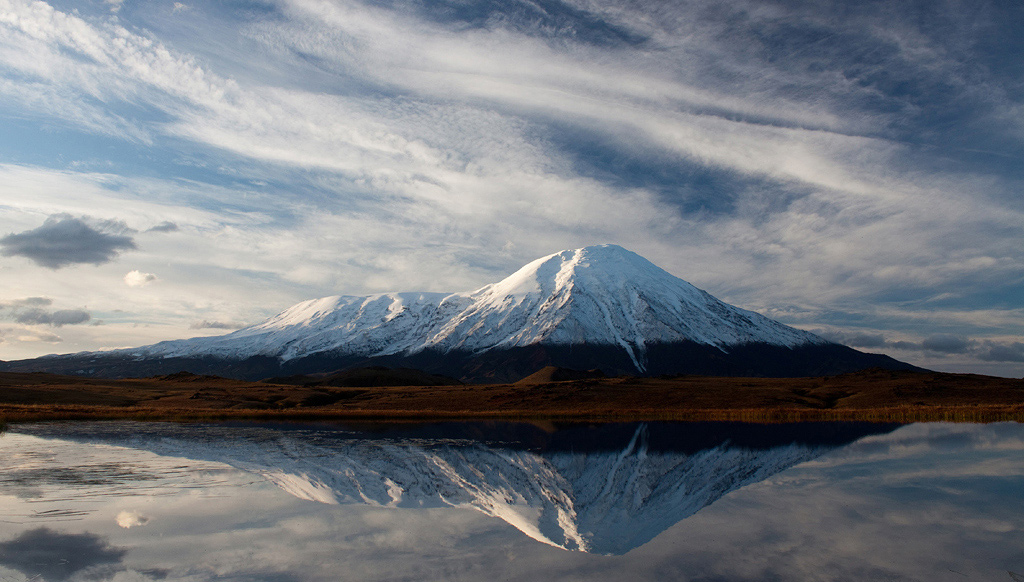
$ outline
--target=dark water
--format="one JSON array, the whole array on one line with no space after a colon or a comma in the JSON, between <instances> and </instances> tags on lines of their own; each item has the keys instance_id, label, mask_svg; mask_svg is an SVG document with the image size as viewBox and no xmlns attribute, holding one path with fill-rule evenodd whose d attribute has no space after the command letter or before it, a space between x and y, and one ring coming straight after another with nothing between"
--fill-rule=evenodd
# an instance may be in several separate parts
<instances>
[{"instance_id":1,"label":"dark water","mask_svg":"<svg viewBox=\"0 0 1024 582\"><path fill-rule=\"evenodd\" d=\"M126 423L16 425L0 438L0 581L41 580L627 580L1024 580L1024 425L814 423L785 425L726 423L630 423L593 426L497 423L344 427L324 425L189 425Z\"/></svg>"}]
</instances>

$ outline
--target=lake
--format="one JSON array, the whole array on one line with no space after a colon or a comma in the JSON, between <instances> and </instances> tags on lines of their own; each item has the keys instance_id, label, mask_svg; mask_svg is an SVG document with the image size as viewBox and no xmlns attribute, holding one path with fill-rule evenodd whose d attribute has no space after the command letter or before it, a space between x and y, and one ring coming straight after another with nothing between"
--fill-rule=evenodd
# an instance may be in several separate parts
<instances>
[{"instance_id":1,"label":"lake","mask_svg":"<svg viewBox=\"0 0 1024 582\"><path fill-rule=\"evenodd\" d=\"M198 424L95 422L12 425L0 438L0 581L299 580L676 580L705 581L804 580L1024 580L1024 424L925 424L817 423L764 425L737 423L617 423L613 424L469 423L346 426L334 424Z\"/></svg>"}]
</instances>

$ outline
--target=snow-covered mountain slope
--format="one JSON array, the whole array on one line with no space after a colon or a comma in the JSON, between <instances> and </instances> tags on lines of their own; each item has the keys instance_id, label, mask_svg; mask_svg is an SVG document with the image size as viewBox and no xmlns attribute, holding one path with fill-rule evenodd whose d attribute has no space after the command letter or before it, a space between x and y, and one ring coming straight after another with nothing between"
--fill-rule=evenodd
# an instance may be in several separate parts
<instances>
[{"instance_id":1,"label":"snow-covered mountain slope","mask_svg":"<svg viewBox=\"0 0 1024 582\"><path fill-rule=\"evenodd\" d=\"M295 497L327 504L360 504L396 508L463 507L501 519L535 540L565 549L603 554L623 554L650 541L661 532L738 488L763 480L791 466L815 458L841 445L834 440L790 442L757 448L735 446L725 438L706 447L686 452L649 446L648 425L637 425L629 442L617 450L537 451L486 444L475 440L443 438L412 438L336 439L322 431L238 428L225 435L224 428L180 427L130 424L118 432L117 423L76 428L97 432L76 439L147 450L163 455L223 463L263 477ZM22 429L42 436L61 429L50 426Z\"/></svg>"},{"instance_id":2,"label":"snow-covered mountain slope","mask_svg":"<svg viewBox=\"0 0 1024 582\"><path fill-rule=\"evenodd\" d=\"M600 245L556 253L533 261L505 279L472 292L446 294L426 293L390 293L363 297L337 296L302 302L261 323L223 336L171 341L121 352L137 357L188 357L211 356L233 360L266 355L285 361L325 352L371 357L398 354L414 354L429 349L443 353L457 351L480 353L490 350L538 345L593 345L618 346L626 351L639 372L644 370L644 352L649 344L687 341L724 348L734 345L760 343L787 347L828 343L811 333L791 328L761 315L726 304L635 254L616 245Z\"/></svg>"}]
</instances>

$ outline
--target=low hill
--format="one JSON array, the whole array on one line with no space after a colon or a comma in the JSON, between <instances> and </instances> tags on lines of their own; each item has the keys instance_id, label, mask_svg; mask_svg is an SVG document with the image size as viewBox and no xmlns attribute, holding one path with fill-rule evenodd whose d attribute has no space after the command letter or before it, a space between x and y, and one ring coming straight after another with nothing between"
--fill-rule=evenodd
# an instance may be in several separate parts
<instances>
[{"instance_id":1,"label":"low hill","mask_svg":"<svg viewBox=\"0 0 1024 582\"><path fill-rule=\"evenodd\" d=\"M313 374L304 374L264 379L263 383L308 386L363 387L404 386L438 386L463 384L459 380L446 376L409 368L399 368L393 369L382 366L368 366L329 373Z\"/></svg>"},{"instance_id":2,"label":"low hill","mask_svg":"<svg viewBox=\"0 0 1024 582\"><path fill-rule=\"evenodd\" d=\"M600 378L606 378L604 372L598 369L588 370L578 370L553 366L545 366L536 372L516 382L515 385L533 385L554 382L581 380Z\"/></svg>"}]
</instances>

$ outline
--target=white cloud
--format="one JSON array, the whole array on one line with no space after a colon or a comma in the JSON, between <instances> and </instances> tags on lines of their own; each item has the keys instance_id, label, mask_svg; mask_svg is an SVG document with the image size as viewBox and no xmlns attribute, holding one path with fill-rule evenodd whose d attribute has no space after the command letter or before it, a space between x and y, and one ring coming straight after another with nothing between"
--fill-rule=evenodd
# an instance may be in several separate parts
<instances>
[{"instance_id":1,"label":"white cloud","mask_svg":"<svg viewBox=\"0 0 1024 582\"><path fill-rule=\"evenodd\" d=\"M123 277L124 282L131 287L142 287L159 280L155 274L151 273L144 273L137 270L132 270Z\"/></svg>"}]
</instances>

